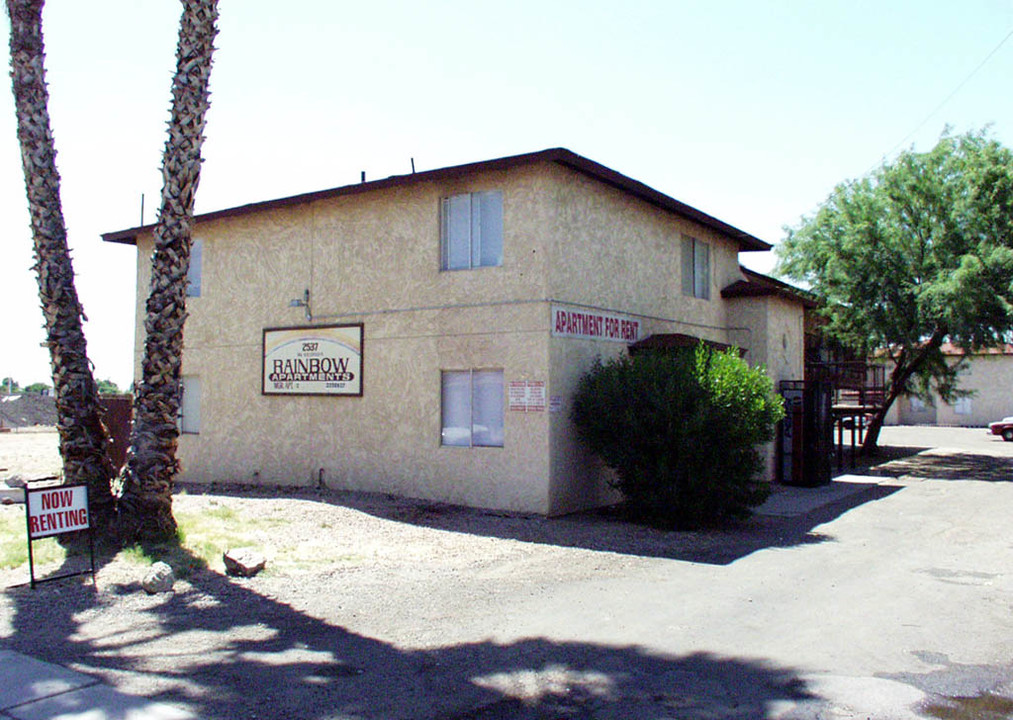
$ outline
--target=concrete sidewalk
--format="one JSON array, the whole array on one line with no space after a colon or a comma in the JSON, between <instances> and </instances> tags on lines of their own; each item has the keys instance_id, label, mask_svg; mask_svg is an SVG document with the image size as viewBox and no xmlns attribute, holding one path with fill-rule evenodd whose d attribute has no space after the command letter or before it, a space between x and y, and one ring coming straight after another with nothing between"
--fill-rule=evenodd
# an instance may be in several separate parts
<instances>
[{"instance_id":1,"label":"concrete sidewalk","mask_svg":"<svg viewBox=\"0 0 1013 720\"><path fill-rule=\"evenodd\" d=\"M195 716L184 710L167 704L154 702L120 693L90 676L54 664L43 662L13 651L0 650L0 718L13 718L24 720L194 720Z\"/></svg>"},{"instance_id":2,"label":"concrete sidewalk","mask_svg":"<svg viewBox=\"0 0 1013 720\"><path fill-rule=\"evenodd\" d=\"M829 484L813 487L802 487L790 486L772 483L770 496L764 503L753 510L755 514L788 518L804 515L878 486L887 485L895 486L903 484L895 478L849 474L835 477Z\"/></svg>"}]
</instances>

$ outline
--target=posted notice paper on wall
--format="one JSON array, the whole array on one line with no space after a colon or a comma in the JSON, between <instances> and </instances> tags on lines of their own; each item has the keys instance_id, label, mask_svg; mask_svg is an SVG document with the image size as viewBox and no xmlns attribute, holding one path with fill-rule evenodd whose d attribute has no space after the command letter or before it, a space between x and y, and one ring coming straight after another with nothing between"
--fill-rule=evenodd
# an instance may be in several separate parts
<instances>
[{"instance_id":1,"label":"posted notice paper on wall","mask_svg":"<svg viewBox=\"0 0 1013 720\"><path fill-rule=\"evenodd\" d=\"M544 412L546 408L546 385L544 381L510 381L508 388L508 406L510 411L531 412Z\"/></svg>"}]
</instances>

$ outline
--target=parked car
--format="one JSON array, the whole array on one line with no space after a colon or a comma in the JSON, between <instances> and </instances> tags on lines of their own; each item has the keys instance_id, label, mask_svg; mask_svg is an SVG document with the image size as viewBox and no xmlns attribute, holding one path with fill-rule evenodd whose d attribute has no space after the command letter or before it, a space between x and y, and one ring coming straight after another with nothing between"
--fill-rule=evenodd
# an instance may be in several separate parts
<instances>
[{"instance_id":1,"label":"parked car","mask_svg":"<svg viewBox=\"0 0 1013 720\"><path fill-rule=\"evenodd\" d=\"M996 435L1001 435L1004 441L1013 442L1013 416L1008 416L997 422L990 423L989 428L991 434Z\"/></svg>"},{"instance_id":2,"label":"parked car","mask_svg":"<svg viewBox=\"0 0 1013 720\"><path fill-rule=\"evenodd\" d=\"M850 430L854 428L861 429L865 429L871 424L873 417L871 414L864 414L856 416L849 415L842 418L840 422L844 429Z\"/></svg>"}]
</instances>

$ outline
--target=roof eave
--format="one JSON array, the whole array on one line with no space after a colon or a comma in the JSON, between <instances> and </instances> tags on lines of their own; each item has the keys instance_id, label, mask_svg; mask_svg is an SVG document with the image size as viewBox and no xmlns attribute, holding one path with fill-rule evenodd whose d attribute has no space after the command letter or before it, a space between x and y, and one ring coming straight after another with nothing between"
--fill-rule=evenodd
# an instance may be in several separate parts
<instances>
[{"instance_id":1,"label":"roof eave","mask_svg":"<svg viewBox=\"0 0 1013 720\"><path fill-rule=\"evenodd\" d=\"M813 309L819 307L818 298L811 292L791 285L777 279L740 266L746 279L737 281L721 290L721 296L726 299L757 297L779 297L787 301L801 304L808 309Z\"/></svg>"},{"instance_id":2,"label":"roof eave","mask_svg":"<svg viewBox=\"0 0 1013 720\"><path fill-rule=\"evenodd\" d=\"M584 157L562 148L551 151L559 154L551 160L592 177L605 184L617 188L657 207L687 218L718 231L739 241L741 251L770 251L772 245L758 238L712 216L656 190L645 184Z\"/></svg>"},{"instance_id":3,"label":"roof eave","mask_svg":"<svg viewBox=\"0 0 1013 720\"><path fill-rule=\"evenodd\" d=\"M200 223L266 210L308 203L339 196L350 195L420 182L463 176L474 172L502 170L538 162L552 162L568 168L636 197L656 207L692 220L721 233L737 241L741 251L769 251L773 245L658 191L640 182L564 148L553 148L536 152L403 175L397 175L382 179L238 206L195 216L193 221ZM136 244L137 236L154 231L154 223L102 234L103 241L126 244Z\"/></svg>"}]
</instances>

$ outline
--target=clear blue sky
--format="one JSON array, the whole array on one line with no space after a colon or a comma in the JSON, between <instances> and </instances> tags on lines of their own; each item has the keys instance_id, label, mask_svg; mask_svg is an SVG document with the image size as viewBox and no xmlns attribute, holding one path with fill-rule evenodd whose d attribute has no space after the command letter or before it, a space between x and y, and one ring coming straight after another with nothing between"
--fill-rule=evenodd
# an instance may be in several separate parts
<instances>
[{"instance_id":1,"label":"clear blue sky","mask_svg":"<svg viewBox=\"0 0 1013 720\"><path fill-rule=\"evenodd\" d=\"M412 157L419 171L563 145L770 242L780 241L783 227L812 212L838 182L865 174L901 148L929 149L948 123L957 133L991 124L994 137L1013 147L1013 38L1013 0L829 2L733 2L516 0L510 3L445 1L223 0L198 212L358 182L361 170L371 179L409 172ZM174 0L49 0L44 17L52 114L67 222L96 375L126 386L132 378L135 261L132 247L101 243L99 234L139 224L141 193L146 194L147 222L155 219L179 10ZM30 234L10 90L0 93L0 307L3 317L0 374L25 383L50 381L32 264ZM770 270L774 259L746 253L742 259L760 271Z\"/></svg>"}]
</instances>

